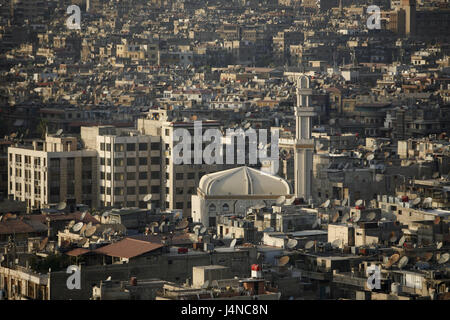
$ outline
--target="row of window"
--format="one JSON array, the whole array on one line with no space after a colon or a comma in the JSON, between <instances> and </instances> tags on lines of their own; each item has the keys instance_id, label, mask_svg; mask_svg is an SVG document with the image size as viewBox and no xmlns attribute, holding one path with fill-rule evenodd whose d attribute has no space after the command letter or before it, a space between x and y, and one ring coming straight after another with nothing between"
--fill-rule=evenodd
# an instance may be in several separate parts
<instances>
[{"instance_id":1,"label":"row of window","mask_svg":"<svg viewBox=\"0 0 450 320\"><path fill-rule=\"evenodd\" d=\"M148 189L150 189L146 186L134 187L115 187L114 190L114 195L125 195L125 188L126 190L126 194L129 195L134 195L138 194L140 195L144 195L148 194ZM100 194L112 195L111 194L112 188L110 187L105 187L101 186L100 189ZM150 191L151 189L151 193L159 193L160 191L160 186L151 186ZM138 191L138 193L135 192Z\"/></svg>"},{"instance_id":2,"label":"row of window","mask_svg":"<svg viewBox=\"0 0 450 320\"><path fill-rule=\"evenodd\" d=\"M136 144L134 143L118 143L114 144L114 151L116 152L131 151L136 151ZM109 143L100 143L100 150L103 151L111 151L111 144ZM144 151L148 150L148 143L138 143L138 145L137 149L140 151ZM150 146L151 150L160 150L160 143L151 143Z\"/></svg>"},{"instance_id":3,"label":"row of window","mask_svg":"<svg viewBox=\"0 0 450 320\"><path fill-rule=\"evenodd\" d=\"M136 172L127 172L126 174L124 173L115 173L114 176L114 180L117 181L124 181L125 179L125 174L128 181L132 180L136 180ZM105 179L109 181L111 180L112 174L110 173L100 172L100 178L101 180L105 180ZM148 179L148 174L145 170L145 172L138 172L138 180L144 180ZM152 179L160 179L160 171L152 171L150 175L151 180Z\"/></svg>"},{"instance_id":4,"label":"row of window","mask_svg":"<svg viewBox=\"0 0 450 320\"><path fill-rule=\"evenodd\" d=\"M100 165L104 165L111 166L111 159L109 158L106 159L102 157L100 159ZM160 157L151 157L150 160L150 164L153 165L159 165L160 163ZM136 158L127 158L126 161L126 165L129 166L135 166L136 164ZM114 159L114 165L117 166L124 166L125 164L125 160L123 159ZM138 164L141 165L147 165L148 163L147 158L145 157L139 157L138 160Z\"/></svg>"}]
</instances>

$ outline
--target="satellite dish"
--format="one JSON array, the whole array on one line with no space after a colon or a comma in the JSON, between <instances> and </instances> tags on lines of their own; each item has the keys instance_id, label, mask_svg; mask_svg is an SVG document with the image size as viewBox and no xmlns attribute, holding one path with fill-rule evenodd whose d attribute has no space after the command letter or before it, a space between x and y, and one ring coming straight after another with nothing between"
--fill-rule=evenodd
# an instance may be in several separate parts
<instances>
[{"instance_id":1,"label":"satellite dish","mask_svg":"<svg viewBox=\"0 0 450 320\"><path fill-rule=\"evenodd\" d=\"M314 241L311 240L307 242L306 241L305 248L307 250L311 249L314 245Z\"/></svg>"},{"instance_id":2,"label":"satellite dish","mask_svg":"<svg viewBox=\"0 0 450 320\"><path fill-rule=\"evenodd\" d=\"M396 234L394 233L392 233L390 238L389 241L393 243L397 241L397 239L398 239Z\"/></svg>"},{"instance_id":3,"label":"satellite dish","mask_svg":"<svg viewBox=\"0 0 450 320\"><path fill-rule=\"evenodd\" d=\"M249 117L251 114L251 112L247 112L245 115L245 117Z\"/></svg>"},{"instance_id":4,"label":"satellite dish","mask_svg":"<svg viewBox=\"0 0 450 320\"><path fill-rule=\"evenodd\" d=\"M332 220L333 221L331 222L336 223L339 218L339 213L337 212L333 215Z\"/></svg>"},{"instance_id":5,"label":"satellite dish","mask_svg":"<svg viewBox=\"0 0 450 320\"><path fill-rule=\"evenodd\" d=\"M97 227L96 226L92 226L88 228L87 229L85 233L85 237L91 237L96 231Z\"/></svg>"},{"instance_id":6,"label":"satellite dish","mask_svg":"<svg viewBox=\"0 0 450 320\"><path fill-rule=\"evenodd\" d=\"M444 264L448 262L450 258L450 254L447 252L440 256L439 261L438 259L438 264Z\"/></svg>"},{"instance_id":7,"label":"satellite dish","mask_svg":"<svg viewBox=\"0 0 450 320\"><path fill-rule=\"evenodd\" d=\"M68 225L69 230L70 229L75 225L76 221L75 220L71 220Z\"/></svg>"},{"instance_id":8,"label":"satellite dish","mask_svg":"<svg viewBox=\"0 0 450 320\"><path fill-rule=\"evenodd\" d=\"M84 224L82 223L84 222L79 222L75 224L72 229L75 233L76 232L80 231Z\"/></svg>"},{"instance_id":9,"label":"satellite dish","mask_svg":"<svg viewBox=\"0 0 450 320\"><path fill-rule=\"evenodd\" d=\"M333 248L339 248L341 243L341 239L335 239L331 244Z\"/></svg>"},{"instance_id":10,"label":"satellite dish","mask_svg":"<svg viewBox=\"0 0 450 320\"><path fill-rule=\"evenodd\" d=\"M43 239L39 246L39 251L40 251L44 250L47 244L49 239L47 238L49 237L47 237Z\"/></svg>"},{"instance_id":11,"label":"satellite dish","mask_svg":"<svg viewBox=\"0 0 450 320\"><path fill-rule=\"evenodd\" d=\"M370 212L367 216L367 220L369 221L373 221L376 217L376 212Z\"/></svg>"},{"instance_id":12,"label":"satellite dish","mask_svg":"<svg viewBox=\"0 0 450 320\"><path fill-rule=\"evenodd\" d=\"M237 240L235 239L234 238L230 244L230 248L234 248L236 244Z\"/></svg>"},{"instance_id":13,"label":"satellite dish","mask_svg":"<svg viewBox=\"0 0 450 320\"><path fill-rule=\"evenodd\" d=\"M285 204L286 205L290 205L295 201L295 197L290 197L292 198L286 199Z\"/></svg>"},{"instance_id":14,"label":"satellite dish","mask_svg":"<svg viewBox=\"0 0 450 320\"><path fill-rule=\"evenodd\" d=\"M87 226L88 225L84 224L81 229L80 231L80 235L84 235L85 232L87 228Z\"/></svg>"},{"instance_id":15,"label":"satellite dish","mask_svg":"<svg viewBox=\"0 0 450 320\"><path fill-rule=\"evenodd\" d=\"M408 263L409 259L407 256L403 256L400 260L398 264L398 267L401 269L405 267Z\"/></svg>"},{"instance_id":16,"label":"satellite dish","mask_svg":"<svg viewBox=\"0 0 450 320\"><path fill-rule=\"evenodd\" d=\"M426 262L430 261L431 260L433 256L433 252L427 252L425 253L424 253L421 260L425 261Z\"/></svg>"},{"instance_id":17,"label":"satellite dish","mask_svg":"<svg viewBox=\"0 0 450 320\"><path fill-rule=\"evenodd\" d=\"M205 227L203 227L199 230L200 234L205 234L207 230L207 228Z\"/></svg>"},{"instance_id":18,"label":"satellite dish","mask_svg":"<svg viewBox=\"0 0 450 320\"><path fill-rule=\"evenodd\" d=\"M376 174L375 178L376 182L381 182L383 179L384 175L380 174Z\"/></svg>"},{"instance_id":19,"label":"satellite dish","mask_svg":"<svg viewBox=\"0 0 450 320\"><path fill-rule=\"evenodd\" d=\"M65 209L67 206L66 202L60 202L58 205L57 209L61 211Z\"/></svg>"},{"instance_id":20,"label":"satellite dish","mask_svg":"<svg viewBox=\"0 0 450 320\"><path fill-rule=\"evenodd\" d=\"M406 237L404 236L402 236L399 241L398 245L402 247L404 244L406 240Z\"/></svg>"},{"instance_id":21,"label":"satellite dish","mask_svg":"<svg viewBox=\"0 0 450 320\"><path fill-rule=\"evenodd\" d=\"M325 200L327 201L323 204L324 208L328 208L329 207L331 202L329 198L328 200Z\"/></svg>"},{"instance_id":22,"label":"satellite dish","mask_svg":"<svg viewBox=\"0 0 450 320\"><path fill-rule=\"evenodd\" d=\"M375 154L369 154L366 159L369 161L373 160L375 156L373 155Z\"/></svg>"},{"instance_id":23,"label":"satellite dish","mask_svg":"<svg viewBox=\"0 0 450 320\"><path fill-rule=\"evenodd\" d=\"M152 198L152 194L147 194L143 199L144 202L149 202Z\"/></svg>"},{"instance_id":24,"label":"satellite dish","mask_svg":"<svg viewBox=\"0 0 450 320\"><path fill-rule=\"evenodd\" d=\"M312 229L314 229L318 227L319 225L320 227L320 219L316 219L312 226Z\"/></svg>"},{"instance_id":25,"label":"satellite dish","mask_svg":"<svg viewBox=\"0 0 450 320\"><path fill-rule=\"evenodd\" d=\"M420 204L421 200L420 196L419 198L418 196L417 198L413 200L412 204L415 205L416 205Z\"/></svg>"},{"instance_id":26,"label":"satellite dish","mask_svg":"<svg viewBox=\"0 0 450 320\"><path fill-rule=\"evenodd\" d=\"M348 221L349 217L349 214L347 213L345 213L342 218L341 221L342 222L344 223Z\"/></svg>"},{"instance_id":27,"label":"satellite dish","mask_svg":"<svg viewBox=\"0 0 450 320\"><path fill-rule=\"evenodd\" d=\"M437 247L436 247L438 250L442 248L443 244L443 242L439 242L438 244L437 242Z\"/></svg>"},{"instance_id":28,"label":"satellite dish","mask_svg":"<svg viewBox=\"0 0 450 320\"><path fill-rule=\"evenodd\" d=\"M282 205L285 201L286 200L285 196L281 196L277 198L276 203L278 205Z\"/></svg>"},{"instance_id":29,"label":"satellite dish","mask_svg":"<svg viewBox=\"0 0 450 320\"><path fill-rule=\"evenodd\" d=\"M209 288L209 280L208 281L207 279L201 287L202 289L206 289Z\"/></svg>"},{"instance_id":30,"label":"satellite dish","mask_svg":"<svg viewBox=\"0 0 450 320\"><path fill-rule=\"evenodd\" d=\"M186 220L182 221L176 226L176 228L177 230L181 230L187 228L189 226L189 222Z\"/></svg>"},{"instance_id":31,"label":"satellite dish","mask_svg":"<svg viewBox=\"0 0 450 320\"><path fill-rule=\"evenodd\" d=\"M251 123L246 123L244 127L246 129L248 129L251 125Z\"/></svg>"},{"instance_id":32,"label":"satellite dish","mask_svg":"<svg viewBox=\"0 0 450 320\"><path fill-rule=\"evenodd\" d=\"M361 199L360 199L356 201L355 204L356 206L360 206L363 205L364 201Z\"/></svg>"},{"instance_id":33,"label":"satellite dish","mask_svg":"<svg viewBox=\"0 0 450 320\"><path fill-rule=\"evenodd\" d=\"M82 213L80 219L80 220L84 220L85 217L87 212L86 211Z\"/></svg>"},{"instance_id":34,"label":"satellite dish","mask_svg":"<svg viewBox=\"0 0 450 320\"><path fill-rule=\"evenodd\" d=\"M159 223L155 221L151 223L150 226L157 227L159 226Z\"/></svg>"},{"instance_id":35,"label":"satellite dish","mask_svg":"<svg viewBox=\"0 0 450 320\"><path fill-rule=\"evenodd\" d=\"M289 256L285 256L281 257L279 260L278 258L278 262L277 265L280 266L284 266L289 262L290 258Z\"/></svg>"},{"instance_id":36,"label":"satellite dish","mask_svg":"<svg viewBox=\"0 0 450 320\"><path fill-rule=\"evenodd\" d=\"M423 204L423 205L427 207L430 206L431 206L432 202L432 198L430 197L428 197L424 199Z\"/></svg>"},{"instance_id":37,"label":"satellite dish","mask_svg":"<svg viewBox=\"0 0 450 320\"><path fill-rule=\"evenodd\" d=\"M61 129L57 130L58 131L54 134L57 136L59 136L63 133L63 129Z\"/></svg>"},{"instance_id":38,"label":"satellite dish","mask_svg":"<svg viewBox=\"0 0 450 320\"><path fill-rule=\"evenodd\" d=\"M286 246L288 247L286 248L292 249L296 247L298 243L299 242L295 239L289 239Z\"/></svg>"},{"instance_id":39,"label":"satellite dish","mask_svg":"<svg viewBox=\"0 0 450 320\"><path fill-rule=\"evenodd\" d=\"M355 214L354 214L352 219L353 221L354 222L358 222L361 218L361 214L359 212L355 212Z\"/></svg>"}]
</instances>

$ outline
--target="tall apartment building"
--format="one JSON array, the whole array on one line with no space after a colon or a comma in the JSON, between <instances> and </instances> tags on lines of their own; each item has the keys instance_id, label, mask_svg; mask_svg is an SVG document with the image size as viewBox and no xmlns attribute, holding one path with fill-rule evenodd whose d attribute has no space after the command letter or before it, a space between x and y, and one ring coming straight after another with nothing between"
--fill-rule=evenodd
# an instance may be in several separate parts
<instances>
[{"instance_id":1,"label":"tall apartment building","mask_svg":"<svg viewBox=\"0 0 450 320\"><path fill-rule=\"evenodd\" d=\"M98 126L94 127L81 127L81 138L86 149L95 151L97 155L98 176L99 186L98 190L100 207L139 207L144 208L148 205L142 199L148 194L152 194L152 203L156 209L161 207L160 201L161 183L161 148L159 136L141 134L136 130L128 128L118 128L111 126Z\"/></svg>"},{"instance_id":2,"label":"tall apartment building","mask_svg":"<svg viewBox=\"0 0 450 320\"><path fill-rule=\"evenodd\" d=\"M84 204L90 207L97 207L97 192L95 192L97 185L97 156L95 151L83 150L78 149L78 141L76 137L69 137L58 135L47 135L45 141L39 140L34 140L31 146L16 146L8 148L8 194L16 200L26 202L28 210L44 208L51 204L57 204L65 201L69 207L73 207L77 204Z\"/></svg>"},{"instance_id":3,"label":"tall apartment building","mask_svg":"<svg viewBox=\"0 0 450 320\"><path fill-rule=\"evenodd\" d=\"M142 134L160 137L161 145L161 206L169 210L178 209L182 209L184 215L191 216L191 196L196 193L199 181L203 175L229 168L230 166L219 164L195 164L191 161L192 164L174 164L172 152L174 147L173 137L174 131L178 128L182 128L186 129L191 133L191 137L194 137L194 123L190 122L170 120L170 115L167 110L150 110L146 118L138 119L138 129ZM219 123L215 121L202 121L202 133L209 128L219 128ZM193 143L191 149L194 150ZM203 146L207 145L204 142Z\"/></svg>"}]
</instances>

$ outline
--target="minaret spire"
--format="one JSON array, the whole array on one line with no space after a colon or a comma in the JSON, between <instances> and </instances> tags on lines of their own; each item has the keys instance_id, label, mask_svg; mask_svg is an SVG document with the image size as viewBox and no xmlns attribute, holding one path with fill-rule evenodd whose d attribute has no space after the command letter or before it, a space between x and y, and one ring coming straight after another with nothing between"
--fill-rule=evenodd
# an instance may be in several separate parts
<instances>
[{"instance_id":1,"label":"minaret spire","mask_svg":"<svg viewBox=\"0 0 450 320\"><path fill-rule=\"evenodd\" d=\"M312 128L312 117L317 115L315 108L311 106L312 90L310 84L310 79L306 76L302 76L297 79L297 105L295 106L296 126L295 151L294 161L295 163L295 193L297 198L302 198L307 202L311 197L312 171L313 159L314 141L311 136Z\"/></svg>"}]
</instances>

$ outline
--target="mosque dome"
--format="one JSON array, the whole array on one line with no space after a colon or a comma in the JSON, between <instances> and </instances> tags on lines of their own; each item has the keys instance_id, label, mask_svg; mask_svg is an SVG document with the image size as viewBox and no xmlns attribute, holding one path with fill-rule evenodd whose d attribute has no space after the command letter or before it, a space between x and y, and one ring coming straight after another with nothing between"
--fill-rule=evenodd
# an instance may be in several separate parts
<instances>
[{"instance_id":1,"label":"mosque dome","mask_svg":"<svg viewBox=\"0 0 450 320\"><path fill-rule=\"evenodd\" d=\"M242 167L234 168L222 171L204 175L199 182L199 188L202 193L207 196L232 195L275 195L291 195L291 186L287 181L280 177L269 174L243 165Z\"/></svg>"}]
</instances>

